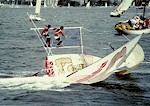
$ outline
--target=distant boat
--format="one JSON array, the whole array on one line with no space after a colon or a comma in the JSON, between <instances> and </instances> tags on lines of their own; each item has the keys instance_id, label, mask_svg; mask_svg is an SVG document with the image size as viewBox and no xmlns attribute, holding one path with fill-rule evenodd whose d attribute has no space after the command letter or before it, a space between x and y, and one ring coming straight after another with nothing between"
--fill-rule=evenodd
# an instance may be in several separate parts
<instances>
[{"instance_id":1,"label":"distant boat","mask_svg":"<svg viewBox=\"0 0 150 106\"><path fill-rule=\"evenodd\" d=\"M83 40L82 33L82 27L65 27L63 33L64 31L65 37L66 35L65 41L62 46L58 47L54 46L56 45L51 45L51 47L45 46L47 47L43 46L46 45L45 40L41 37L40 30L44 28L37 28L34 23L32 24L36 27L34 28L30 29L35 31L45 50L47 54L46 56L45 63L45 67L43 70L44 74L49 77L58 79L62 82L70 83L74 83L91 84L102 81L109 77L111 75L115 73L123 75L129 73L142 62L144 57L143 52L141 47L137 44L141 37L141 35L138 36L119 48L115 50L111 53L102 58L92 55L85 54L83 48L83 43L82 38ZM73 53L76 52L72 49L74 49L79 52L77 53ZM59 50L62 52L55 52L55 50ZM75 33L77 34L71 33L74 31L79 33ZM67 48L67 53L60 53L66 51ZM72 41L74 43L68 43ZM36 74L33 75L37 75L37 72ZM70 51L71 53L68 52Z\"/></svg>"},{"instance_id":2,"label":"distant boat","mask_svg":"<svg viewBox=\"0 0 150 106\"><path fill-rule=\"evenodd\" d=\"M114 17L120 17L123 13L127 11L131 4L132 4L133 0L123 0L119 5L118 7L117 5L117 8L109 14L111 15L109 16Z\"/></svg>"},{"instance_id":3,"label":"distant boat","mask_svg":"<svg viewBox=\"0 0 150 106\"><path fill-rule=\"evenodd\" d=\"M5 5L1 3L0 2L0 7L3 7Z\"/></svg>"},{"instance_id":4,"label":"distant boat","mask_svg":"<svg viewBox=\"0 0 150 106\"><path fill-rule=\"evenodd\" d=\"M68 3L68 8L70 8L70 3Z\"/></svg>"},{"instance_id":5,"label":"distant boat","mask_svg":"<svg viewBox=\"0 0 150 106\"><path fill-rule=\"evenodd\" d=\"M145 15L146 4L147 3L143 2L143 16L142 14L141 19L139 16L135 16L135 17L129 20L123 21L120 22L115 25L116 32L117 30L119 32L119 34L132 35L146 34L150 33L150 18L147 18ZM135 28L134 28L132 24L131 25L132 21L131 23L132 19L135 24L136 21L136 24L135 25L139 27ZM141 22L142 20L143 24ZM130 24L129 22L130 20Z\"/></svg>"},{"instance_id":6,"label":"distant boat","mask_svg":"<svg viewBox=\"0 0 150 106\"><path fill-rule=\"evenodd\" d=\"M30 0L30 7L33 7L32 0Z\"/></svg>"},{"instance_id":7,"label":"distant boat","mask_svg":"<svg viewBox=\"0 0 150 106\"><path fill-rule=\"evenodd\" d=\"M105 7L108 7L108 5L106 1L105 3Z\"/></svg>"},{"instance_id":8,"label":"distant boat","mask_svg":"<svg viewBox=\"0 0 150 106\"><path fill-rule=\"evenodd\" d=\"M57 7L58 5L58 0L55 0L54 6Z\"/></svg>"},{"instance_id":9,"label":"distant boat","mask_svg":"<svg viewBox=\"0 0 150 106\"><path fill-rule=\"evenodd\" d=\"M90 4L90 0L88 3L87 1L86 8L90 8L91 7Z\"/></svg>"},{"instance_id":10,"label":"distant boat","mask_svg":"<svg viewBox=\"0 0 150 106\"><path fill-rule=\"evenodd\" d=\"M37 21L41 21L42 19L40 15L41 5L41 1L43 0L38 0L36 1L35 14L34 15L32 14L29 15L30 20Z\"/></svg>"},{"instance_id":11,"label":"distant boat","mask_svg":"<svg viewBox=\"0 0 150 106\"><path fill-rule=\"evenodd\" d=\"M44 7L46 8L47 7L46 0L44 0Z\"/></svg>"}]
</instances>

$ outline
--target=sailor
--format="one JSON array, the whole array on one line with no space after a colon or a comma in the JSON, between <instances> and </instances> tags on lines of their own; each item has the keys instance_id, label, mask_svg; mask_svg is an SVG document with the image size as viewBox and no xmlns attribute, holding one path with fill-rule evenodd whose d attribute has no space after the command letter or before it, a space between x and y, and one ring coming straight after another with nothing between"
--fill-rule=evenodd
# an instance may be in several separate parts
<instances>
[{"instance_id":1,"label":"sailor","mask_svg":"<svg viewBox=\"0 0 150 106\"><path fill-rule=\"evenodd\" d=\"M47 46L48 44L48 47L50 47L50 41L51 39L49 34L48 33L49 28L50 30L51 25L46 25L46 26L42 31L41 35L45 37L46 39L46 43L47 45L44 46Z\"/></svg>"},{"instance_id":2,"label":"sailor","mask_svg":"<svg viewBox=\"0 0 150 106\"><path fill-rule=\"evenodd\" d=\"M144 16L145 17L141 16L140 15L142 29L147 28L148 28L148 21L146 17Z\"/></svg>"},{"instance_id":3,"label":"sailor","mask_svg":"<svg viewBox=\"0 0 150 106\"><path fill-rule=\"evenodd\" d=\"M54 30L54 36L55 40L57 40L58 41L57 46L58 48L62 42L62 41L60 37L61 34L64 38L65 36L62 31L64 30L64 27L62 25L59 29L57 28L52 29Z\"/></svg>"},{"instance_id":4,"label":"sailor","mask_svg":"<svg viewBox=\"0 0 150 106\"><path fill-rule=\"evenodd\" d=\"M145 21L145 28L148 28L150 24L150 19L146 18Z\"/></svg>"},{"instance_id":5,"label":"sailor","mask_svg":"<svg viewBox=\"0 0 150 106\"><path fill-rule=\"evenodd\" d=\"M128 21L129 25L134 29L139 29L140 27L140 17L138 16L136 16L134 17Z\"/></svg>"}]
</instances>

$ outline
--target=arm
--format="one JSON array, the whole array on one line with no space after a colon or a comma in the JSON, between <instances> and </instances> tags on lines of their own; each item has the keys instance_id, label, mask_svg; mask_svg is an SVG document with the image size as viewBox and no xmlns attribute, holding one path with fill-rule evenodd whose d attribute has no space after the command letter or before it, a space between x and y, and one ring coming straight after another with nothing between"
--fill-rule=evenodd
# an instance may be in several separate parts
<instances>
[{"instance_id":1,"label":"arm","mask_svg":"<svg viewBox=\"0 0 150 106\"><path fill-rule=\"evenodd\" d=\"M61 31L60 33L61 35L65 37L65 36Z\"/></svg>"},{"instance_id":2,"label":"arm","mask_svg":"<svg viewBox=\"0 0 150 106\"><path fill-rule=\"evenodd\" d=\"M45 28L44 28L41 33L42 36L45 31Z\"/></svg>"}]
</instances>

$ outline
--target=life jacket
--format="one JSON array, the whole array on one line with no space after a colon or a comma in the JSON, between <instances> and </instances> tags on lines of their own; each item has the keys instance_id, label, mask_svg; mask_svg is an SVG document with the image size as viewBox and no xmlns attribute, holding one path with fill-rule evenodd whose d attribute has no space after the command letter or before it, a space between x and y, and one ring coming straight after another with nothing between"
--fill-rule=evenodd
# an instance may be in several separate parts
<instances>
[{"instance_id":1,"label":"life jacket","mask_svg":"<svg viewBox=\"0 0 150 106\"><path fill-rule=\"evenodd\" d=\"M122 26L122 30L126 30L126 25L123 24Z\"/></svg>"},{"instance_id":2,"label":"life jacket","mask_svg":"<svg viewBox=\"0 0 150 106\"><path fill-rule=\"evenodd\" d=\"M48 27L44 28L41 34L44 36L48 34L48 28L46 28Z\"/></svg>"},{"instance_id":3,"label":"life jacket","mask_svg":"<svg viewBox=\"0 0 150 106\"><path fill-rule=\"evenodd\" d=\"M58 28L54 29L55 30L54 35L55 36L57 36L58 37L61 31L61 29L56 29Z\"/></svg>"},{"instance_id":4,"label":"life jacket","mask_svg":"<svg viewBox=\"0 0 150 106\"><path fill-rule=\"evenodd\" d=\"M146 18L145 23L146 21L146 25L144 26L149 27L150 23L150 19Z\"/></svg>"}]
</instances>

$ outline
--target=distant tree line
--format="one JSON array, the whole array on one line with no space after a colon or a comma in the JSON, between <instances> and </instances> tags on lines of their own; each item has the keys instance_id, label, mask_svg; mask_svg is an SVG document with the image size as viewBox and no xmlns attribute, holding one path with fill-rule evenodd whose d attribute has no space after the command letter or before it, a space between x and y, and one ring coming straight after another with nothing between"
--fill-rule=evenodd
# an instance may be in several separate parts
<instances>
[{"instance_id":1,"label":"distant tree line","mask_svg":"<svg viewBox=\"0 0 150 106\"><path fill-rule=\"evenodd\" d=\"M115 6L118 5L119 2L118 1L120 0L88 0L84 0L84 4L83 2L82 6L85 6L86 5L88 1L90 1L91 6L104 6L106 2L108 6L113 5ZM75 6L73 7L80 6L81 6L80 2L79 1L79 0L78 1L74 0L59 0L58 2L58 6L68 6L68 3L70 3L70 6ZM30 5L30 0L0 0L1 3L10 4L15 3L13 4L24 5ZM147 5L149 2L149 0L133 0L135 1L135 5L137 6L142 4L142 1L146 1ZM36 0L33 0L32 3L34 7L36 4ZM42 5L44 4L44 0L43 0ZM123 1L121 0L120 1Z\"/></svg>"}]
</instances>

